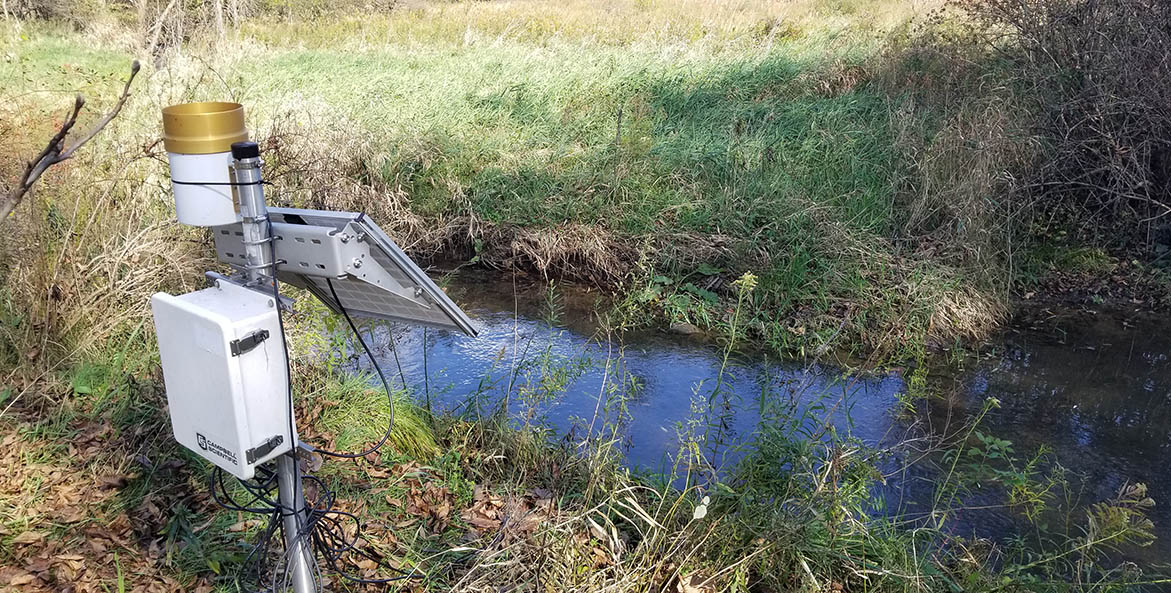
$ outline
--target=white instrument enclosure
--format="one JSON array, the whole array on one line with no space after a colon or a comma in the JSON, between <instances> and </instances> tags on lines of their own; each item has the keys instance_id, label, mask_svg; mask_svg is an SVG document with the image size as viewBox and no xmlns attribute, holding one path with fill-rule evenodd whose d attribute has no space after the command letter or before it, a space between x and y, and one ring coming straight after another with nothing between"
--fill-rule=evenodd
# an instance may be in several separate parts
<instances>
[{"instance_id":1,"label":"white instrument enclosure","mask_svg":"<svg viewBox=\"0 0 1171 593\"><path fill-rule=\"evenodd\" d=\"M168 153L172 182L172 188L178 221L183 224L204 227L230 224L240 219L229 172L233 160L230 151L210 154L190 154Z\"/></svg>"},{"instance_id":2,"label":"white instrument enclosure","mask_svg":"<svg viewBox=\"0 0 1171 593\"><path fill-rule=\"evenodd\" d=\"M157 292L151 300L173 433L179 443L228 472L243 479L253 478L256 466L291 450L296 440L291 432L286 355L277 310L273 297L224 281L217 281L216 286L178 296Z\"/></svg>"}]
</instances>

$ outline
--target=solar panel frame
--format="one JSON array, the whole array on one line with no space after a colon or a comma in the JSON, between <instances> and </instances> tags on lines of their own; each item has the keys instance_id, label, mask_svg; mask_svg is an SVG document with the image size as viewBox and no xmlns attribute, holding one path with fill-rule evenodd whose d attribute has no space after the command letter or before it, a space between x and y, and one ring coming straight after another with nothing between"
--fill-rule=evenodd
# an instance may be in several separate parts
<instances>
[{"instance_id":1,"label":"solar panel frame","mask_svg":"<svg viewBox=\"0 0 1171 593\"><path fill-rule=\"evenodd\" d=\"M405 253L394 241L363 213L287 208L269 208L268 213L271 222L328 227L340 232L346 229L358 231L358 240L366 243L373 261L401 286L413 290L413 299L359 278L354 273L328 278L342 303L336 301L325 276L303 273L288 263L277 264L277 276L279 280L306 290L333 311L340 314L344 305L345 311L354 316L388 320L457 331L474 338L478 332L469 318ZM235 254L241 252L235 231L239 224L213 229L220 260L238 268L243 262ZM281 241L275 242L277 257L280 261Z\"/></svg>"}]
</instances>

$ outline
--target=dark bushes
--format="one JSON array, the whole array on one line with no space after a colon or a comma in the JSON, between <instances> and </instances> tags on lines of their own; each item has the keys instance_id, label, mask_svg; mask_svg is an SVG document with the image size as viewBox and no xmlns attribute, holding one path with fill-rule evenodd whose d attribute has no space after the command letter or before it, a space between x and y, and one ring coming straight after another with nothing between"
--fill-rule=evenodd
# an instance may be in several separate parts
<instances>
[{"instance_id":1,"label":"dark bushes","mask_svg":"<svg viewBox=\"0 0 1171 593\"><path fill-rule=\"evenodd\" d=\"M1022 86L1037 118L1037 133L1045 142L1043 159L1023 177L1023 189L1053 212L1063 212L1077 217L1083 229L1093 232L1096 238L1107 237L1115 247L1148 249L1160 240L1161 229L1171 222L1171 3L1164 0L958 0L958 5L972 17L979 35L1011 61L1017 84Z\"/></svg>"}]
</instances>

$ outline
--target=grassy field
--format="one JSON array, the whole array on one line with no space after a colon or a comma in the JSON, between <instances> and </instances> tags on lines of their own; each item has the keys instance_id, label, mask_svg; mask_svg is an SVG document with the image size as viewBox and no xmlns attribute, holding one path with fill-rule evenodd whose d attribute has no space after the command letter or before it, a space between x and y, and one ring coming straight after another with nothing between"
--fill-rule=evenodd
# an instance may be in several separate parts
<instances>
[{"instance_id":1,"label":"grassy field","mask_svg":"<svg viewBox=\"0 0 1171 593\"><path fill-rule=\"evenodd\" d=\"M1053 262L1073 262L1106 274L1115 259L1100 250L1047 246L1042 257L1021 250L1027 208L1008 199L1015 173L1039 150L1019 88L1003 80L1004 66L980 51L957 58L937 36L963 27L932 17L938 4L857 0L734 1L667 0L420 2L350 6L291 0L243 7L247 16L218 34L205 8L142 2L138 9L83 3L53 18L6 18L0 29L0 174L7 184L55 130L76 91L91 99L83 126L111 104L135 56L145 65L124 113L74 159L53 168L9 219L0 223L0 439L7 474L0 483L0 579L28 589L78 583L78 590L239 590L235 578L260 527L249 515L219 510L208 494L208 469L170 441L147 301L155 290L191 291L213 267L207 233L174 224L159 126L161 107L184 101L229 99L244 103L253 135L263 146L275 204L369 211L412 256L569 279L611 293L621 326L689 322L716 334L730 349L751 343L813 358L835 349L873 355L872 363L921 358L928 347L981 336L1005 316L1013 286ZM717 392L680 441L684 488L659 476L633 476L617 461L615 418L569 445L537 424L520 430L496 418L432 417L399 392L393 450L355 463L328 462L317 474L342 494L343 509L373 519L365 537L386 565L427 571L408 590L755 591L1059 591L1072 578L1087 590L1127 590L1125 583L1152 578L1108 563L1110 546L1146 541L1145 493L1131 490L1070 521L1087 532L1048 539L1040 549L1005 549L948 535L948 518L968 483L953 474L961 465L983 480L1001 479L1028 513L1053 502L1052 478L984 447L959 462L976 424L930 445L952 462L928 523L871 516L880 452L805 429L828 421L782 407L772 410L746 463L716 480L706 460ZM320 311L309 310L294 325L299 420L316 440L353 448L379 437L385 395L318 356L343 344L317 342ZM616 375L608 404L619 409L633 384Z\"/></svg>"},{"instance_id":2,"label":"grassy field","mask_svg":"<svg viewBox=\"0 0 1171 593\"><path fill-rule=\"evenodd\" d=\"M426 3L359 20L332 18L323 22L253 19L223 40L212 37L161 51L139 84L128 112L85 159L122 172L115 190L151 207L150 222L167 220L157 133L158 109L173 102L230 98L246 104L253 133L267 148L279 203L369 211L416 257L464 260L573 279L611 290L641 316L715 329L725 323L731 280L747 270L757 274L763 288L753 298L751 332L764 343L790 353L831 348L903 356L922 347L984 332L1002 315L1007 271L999 253L972 257L925 244L913 204L924 166L914 161L943 114L920 109L887 69L882 53L900 26L932 5L853 2L743 3L611 3L601 10L583 3ZM34 24L9 29L3 73L15 124L30 132L50 122L65 89L88 89L97 101L110 95L135 50L114 24L99 22L80 34ZM29 149L36 135L17 134L15 148ZM953 180L931 180L945 192ZM967 251L984 249L987 237Z\"/></svg>"}]
</instances>

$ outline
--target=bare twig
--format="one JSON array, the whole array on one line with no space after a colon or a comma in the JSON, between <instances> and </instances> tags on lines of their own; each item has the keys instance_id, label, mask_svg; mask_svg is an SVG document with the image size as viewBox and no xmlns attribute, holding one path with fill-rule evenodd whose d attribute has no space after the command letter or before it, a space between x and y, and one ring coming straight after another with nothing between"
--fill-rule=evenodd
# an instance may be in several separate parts
<instances>
[{"instance_id":1,"label":"bare twig","mask_svg":"<svg viewBox=\"0 0 1171 593\"><path fill-rule=\"evenodd\" d=\"M163 27L169 14L176 5L178 0L170 0L170 1L159 16L152 28L151 40L145 50L148 55L155 55L155 51L158 47Z\"/></svg>"},{"instance_id":2,"label":"bare twig","mask_svg":"<svg viewBox=\"0 0 1171 593\"><path fill-rule=\"evenodd\" d=\"M66 144L66 139L74 127L85 104L85 98L78 93L69 116L39 154L27 163L23 174L17 185L0 199L0 224L6 219L47 169L72 157L76 151L91 140L119 114L129 96L130 87L141 66L136 59L131 66L131 73L115 106L91 128L70 144Z\"/></svg>"}]
</instances>

